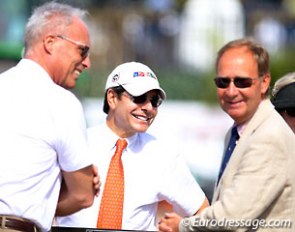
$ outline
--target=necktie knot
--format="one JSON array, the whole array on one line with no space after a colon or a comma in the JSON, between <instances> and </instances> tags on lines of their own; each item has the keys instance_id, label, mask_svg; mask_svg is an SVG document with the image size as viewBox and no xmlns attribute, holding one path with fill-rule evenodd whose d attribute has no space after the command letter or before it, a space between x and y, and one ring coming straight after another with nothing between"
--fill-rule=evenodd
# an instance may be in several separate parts
<instances>
[{"instance_id":1,"label":"necktie knot","mask_svg":"<svg viewBox=\"0 0 295 232\"><path fill-rule=\"evenodd\" d=\"M126 140L124 139L118 139L116 143L116 153L118 153L118 152L122 154L122 151L126 148L128 144Z\"/></svg>"},{"instance_id":2,"label":"necktie knot","mask_svg":"<svg viewBox=\"0 0 295 232\"><path fill-rule=\"evenodd\" d=\"M235 142L236 144L236 142L239 138L238 129L237 131L237 126L235 126L232 128L231 135L231 140Z\"/></svg>"}]
</instances>

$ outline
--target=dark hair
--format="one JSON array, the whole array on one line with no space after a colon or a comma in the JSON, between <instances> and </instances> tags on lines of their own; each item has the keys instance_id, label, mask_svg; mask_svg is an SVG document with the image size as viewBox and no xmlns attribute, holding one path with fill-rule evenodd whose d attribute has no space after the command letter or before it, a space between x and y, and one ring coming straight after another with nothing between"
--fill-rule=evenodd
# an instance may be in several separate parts
<instances>
[{"instance_id":1,"label":"dark hair","mask_svg":"<svg viewBox=\"0 0 295 232\"><path fill-rule=\"evenodd\" d=\"M104 97L103 110L104 113L108 114L109 110L109 105L107 99L107 93L109 89L115 90L114 91L118 96L120 100L122 93L126 90L121 86L115 86L117 87L113 87L106 90L105 93Z\"/></svg>"},{"instance_id":2,"label":"dark hair","mask_svg":"<svg viewBox=\"0 0 295 232\"><path fill-rule=\"evenodd\" d=\"M233 48L239 48L244 47L253 54L255 61L256 59L259 77L264 76L264 75L269 73L269 55L266 49L262 47L262 46L251 39L249 38L241 38L243 39L239 39L231 41L225 45L218 51L215 66L217 72L217 70L218 64L220 60L220 59L225 52Z\"/></svg>"}]
</instances>

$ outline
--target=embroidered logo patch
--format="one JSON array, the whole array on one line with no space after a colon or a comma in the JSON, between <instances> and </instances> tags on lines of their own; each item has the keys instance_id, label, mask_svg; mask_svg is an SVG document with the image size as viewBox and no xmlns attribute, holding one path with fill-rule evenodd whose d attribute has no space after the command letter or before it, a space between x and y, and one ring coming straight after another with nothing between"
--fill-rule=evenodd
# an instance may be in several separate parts
<instances>
[{"instance_id":1,"label":"embroidered logo patch","mask_svg":"<svg viewBox=\"0 0 295 232\"><path fill-rule=\"evenodd\" d=\"M149 72L145 72L139 71L140 72L135 72L133 73L133 77L151 77L155 79L157 79L157 78L153 73Z\"/></svg>"},{"instance_id":2,"label":"embroidered logo patch","mask_svg":"<svg viewBox=\"0 0 295 232\"><path fill-rule=\"evenodd\" d=\"M119 75L117 74L112 77L112 82L117 82L119 78Z\"/></svg>"}]
</instances>

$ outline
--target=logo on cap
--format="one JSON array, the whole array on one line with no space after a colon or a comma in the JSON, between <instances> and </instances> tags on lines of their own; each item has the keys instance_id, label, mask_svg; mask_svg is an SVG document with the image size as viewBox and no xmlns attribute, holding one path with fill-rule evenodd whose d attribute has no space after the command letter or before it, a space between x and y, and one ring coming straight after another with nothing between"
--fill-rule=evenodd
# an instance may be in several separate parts
<instances>
[{"instance_id":1,"label":"logo on cap","mask_svg":"<svg viewBox=\"0 0 295 232\"><path fill-rule=\"evenodd\" d=\"M145 72L139 71L140 72L135 72L133 73L133 77L146 77L144 76L148 77L151 77L155 79L157 79L157 78L153 73L149 72Z\"/></svg>"},{"instance_id":2,"label":"logo on cap","mask_svg":"<svg viewBox=\"0 0 295 232\"><path fill-rule=\"evenodd\" d=\"M112 82L117 82L119 78L119 76L120 75L116 74L112 77Z\"/></svg>"}]
</instances>

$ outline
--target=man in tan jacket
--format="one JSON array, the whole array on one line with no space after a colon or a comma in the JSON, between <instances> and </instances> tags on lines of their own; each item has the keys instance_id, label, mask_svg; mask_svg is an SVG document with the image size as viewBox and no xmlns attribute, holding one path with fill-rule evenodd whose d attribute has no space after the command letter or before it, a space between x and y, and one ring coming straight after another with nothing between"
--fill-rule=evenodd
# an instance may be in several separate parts
<instances>
[{"instance_id":1,"label":"man in tan jacket","mask_svg":"<svg viewBox=\"0 0 295 232\"><path fill-rule=\"evenodd\" d=\"M160 231L255 231L294 231L295 225L295 136L283 119L276 111L267 96L270 83L269 58L267 51L257 43L247 39L241 39L227 43L218 53L216 67L217 76L215 80L219 102L222 108L234 121L233 127L237 128L239 138L225 168L216 184L212 205L204 210L200 215L183 219L175 214L166 214L159 224ZM230 130L225 139L225 148L229 142Z\"/></svg>"}]
</instances>

